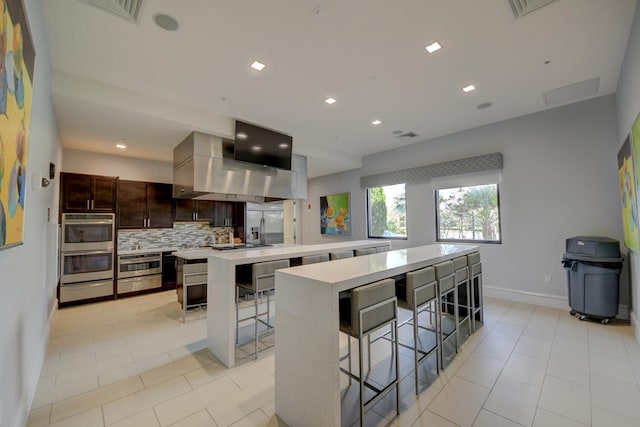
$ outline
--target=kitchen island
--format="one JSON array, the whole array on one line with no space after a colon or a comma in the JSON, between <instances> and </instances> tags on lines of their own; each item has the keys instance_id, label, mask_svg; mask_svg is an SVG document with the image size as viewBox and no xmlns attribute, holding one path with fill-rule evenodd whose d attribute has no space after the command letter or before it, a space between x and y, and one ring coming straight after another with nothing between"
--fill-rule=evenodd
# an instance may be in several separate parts
<instances>
[{"instance_id":1,"label":"kitchen island","mask_svg":"<svg viewBox=\"0 0 640 427\"><path fill-rule=\"evenodd\" d=\"M275 396L276 414L287 424L293 426L340 426L341 416L339 357L339 292L429 266L478 251L479 247L470 245L435 244L424 246L368 255L354 258L331 261L331 269L325 263L308 265L275 271L278 291L278 301L276 305L276 325Z\"/></svg>"},{"instance_id":2,"label":"kitchen island","mask_svg":"<svg viewBox=\"0 0 640 427\"><path fill-rule=\"evenodd\" d=\"M235 333L235 316L236 304L235 300L236 270L238 266L247 266L259 262L286 259L290 259L294 266L303 256L373 247L383 247L390 248L390 241L382 240L362 240L309 245L277 244L269 247L220 251L208 249L176 251L175 255L187 259L194 259L206 257L208 266L207 291L207 342L209 350L227 367L234 367L236 358ZM282 295L276 290L278 301Z\"/></svg>"}]
</instances>

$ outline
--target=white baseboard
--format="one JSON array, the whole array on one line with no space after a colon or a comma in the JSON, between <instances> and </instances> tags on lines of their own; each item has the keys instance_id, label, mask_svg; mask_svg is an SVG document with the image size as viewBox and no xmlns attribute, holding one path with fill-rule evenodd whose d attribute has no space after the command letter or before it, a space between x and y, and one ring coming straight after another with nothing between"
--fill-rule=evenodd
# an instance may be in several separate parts
<instances>
[{"instance_id":1,"label":"white baseboard","mask_svg":"<svg viewBox=\"0 0 640 427\"><path fill-rule=\"evenodd\" d=\"M35 360L33 369L29 370L31 375L26 382L26 389L19 403L20 406L17 412L18 418L14 424L15 427L22 427L26 426L33 401L38 384L45 359L49 341L51 328L58 310L58 301L55 299L47 320L44 330L42 342Z\"/></svg>"},{"instance_id":2,"label":"white baseboard","mask_svg":"<svg viewBox=\"0 0 640 427\"><path fill-rule=\"evenodd\" d=\"M537 305L564 310L570 309L567 297L512 289L502 288L487 286L483 286L483 292L484 296L492 297L517 302ZM629 320L629 309L627 305L619 305L617 319ZM634 329L639 332L638 329Z\"/></svg>"},{"instance_id":3,"label":"white baseboard","mask_svg":"<svg viewBox=\"0 0 640 427\"><path fill-rule=\"evenodd\" d=\"M640 346L640 321L637 316L637 312L633 310L630 313L630 318L632 329L633 329L636 340Z\"/></svg>"}]
</instances>

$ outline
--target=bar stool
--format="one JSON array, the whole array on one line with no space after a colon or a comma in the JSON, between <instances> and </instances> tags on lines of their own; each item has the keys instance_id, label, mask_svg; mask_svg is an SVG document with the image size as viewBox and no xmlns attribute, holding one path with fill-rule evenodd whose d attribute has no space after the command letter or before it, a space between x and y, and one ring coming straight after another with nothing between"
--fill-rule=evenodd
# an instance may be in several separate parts
<instances>
[{"instance_id":1,"label":"bar stool","mask_svg":"<svg viewBox=\"0 0 640 427\"><path fill-rule=\"evenodd\" d=\"M455 274L455 280L457 292L457 305L456 318L458 326L457 331L458 335L456 341L457 347L459 348L461 341L460 332L461 334L461 326L466 320L467 322L469 337L472 333L471 318L471 312L472 308L469 275L468 261L466 256L464 256L453 259ZM464 311L460 309L464 307Z\"/></svg>"},{"instance_id":2,"label":"bar stool","mask_svg":"<svg viewBox=\"0 0 640 427\"><path fill-rule=\"evenodd\" d=\"M484 324L483 311L482 277L482 272L479 252L475 252L468 255L467 256L468 263L471 294L472 307L472 314L471 318L473 333L476 329L476 315L477 313L481 324Z\"/></svg>"},{"instance_id":3,"label":"bar stool","mask_svg":"<svg viewBox=\"0 0 640 427\"><path fill-rule=\"evenodd\" d=\"M356 258L358 256L369 255L377 252L375 247L371 247L369 248L363 248L355 249L355 254Z\"/></svg>"},{"instance_id":4,"label":"bar stool","mask_svg":"<svg viewBox=\"0 0 640 427\"><path fill-rule=\"evenodd\" d=\"M267 331L274 328L269 322L270 314L270 304L269 297L270 291L275 290L275 271L279 269L288 268L291 262L287 259L285 260L280 260L257 263L252 265L252 279L251 283L238 283L236 286L236 344L238 344L238 337L239 323L247 320L254 319L255 323L254 332L254 358L257 359L258 353L258 323L262 323L267 327ZM246 292L253 295L254 301L254 315L243 318L239 318L239 294L241 288ZM266 291L267 297L267 311L259 313L257 293ZM266 314L266 322L259 318Z\"/></svg>"},{"instance_id":5,"label":"bar stool","mask_svg":"<svg viewBox=\"0 0 640 427\"><path fill-rule=\"evenodd\" d=\"M422 269L406 273L406 286L396 284L396 295L398 299L398 306L403 309L412 310L413 318L398 326L401 327L405 324L412 323L414 343L413 347L414 353L415 385L416 396L419 394L419 381L418 366L432 354L436 354L436 372L439 373L440 367L440 348L438 334L438 320L439 316L438 309L438 295L435 271L434 267L427 267ZM421 329L433 332L434 344L431 348L424 348L420 346L419 329ZM428 310L430 314L435 312L435 324L433 329L419 324L419 314ZM433 310L432 305L436 307Z\"/></svg>"},{"instance_id":6,"label":"bar stool","mask_svg":"<svg viewBox=\"0 0 640 427\"><path fill-rule=\"evenodd\" d=\"M348 335L349 363L349 370L340 368L341 371L359 382L360 426L364 426L364 413L395 387L396 393L396 411L399 416L399 392L399 356L397 334L397 299L395 295L395 279L385 279L377 282L355 288L349 291L349 297L340 301L340 331ZM392 347L395 363L395 379L381 389L376 385L365 381L363 355L363 338L386 326L391 326L393 340ZM358 339L359 351L359 369L357 377L351 371L351 337ZM367 400L365 398L365 386L375 392L374 396ZM371 362L367 368L371 371Z\"/></svg>"},{"instance_id":7,"label":"bar stool","mask_svg":"<svg viewBox=\"0 0 640 427\"><path fill-rule=\"evenodd\" d=\"M330 260L329 254L318 254L314 255L310 255L302 257L301 260L302 265L313 264L315 263L326 262Z\"/></svg>"},{"instance_id":8,"label":"bar stool","mask_svg":"<svg viewBox=\"0 0 640 427\"><path fill-rule=\"evenodd\" d=\"M207 306L206 300L197 302L189 305L188 298L188 291L190 287L197 286L207 285L207 263L197 263L195 264L184 264L183 269L183 293L182 297L183 305L183 323L186 322L187 310L193 308Z\"/></svg>"},{"instance_id":9,"label":"bar stool","mask_svg":"<svg viewBox=\"0 0 640 427\"><path fill-rule=\"evenodd\" d=\"M350 258L354 256L354 254L352 250L346 250L348 251L334 252L330 253L330 259L333 260L348 258Z\"/></svg>"},{"instance_id":10,"label":"bar stool","mask_svg":"<svg viewBox=\"0 0 640 427\"><path fill-rule=\"evenodd\" d=\"M433 266L435 270L436 278L438 284L439 318L439 323L440 367L444 369L444 343L453 337L457 340L455 350L457 354L458 347L458 321L458 295L455 283L455 273L453 261L444 261ZM451 323L449 317L450 313L449 310L453 310L453 329L445 334L445 323ZM453 303L449 300L453 298Z\"/></svg>"}]
</instances>

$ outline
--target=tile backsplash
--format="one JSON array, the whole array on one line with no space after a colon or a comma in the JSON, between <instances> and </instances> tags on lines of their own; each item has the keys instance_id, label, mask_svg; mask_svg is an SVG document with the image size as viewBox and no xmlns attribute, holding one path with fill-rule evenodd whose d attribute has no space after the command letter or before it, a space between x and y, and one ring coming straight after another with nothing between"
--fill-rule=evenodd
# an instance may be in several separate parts
<instances>
[{"instance_id":1,"label":"tile backsplash","mask_svg":"<svg viewBox=\"0 0 640 427\"><path fill-rule=\"evenodd\" d=\"M134 249L137 244L143 249L149 249L170 247L185 248L193 248L213 244L212 239L214 235L216 236L215 243L230 243L229 238L229 233L234 231L234 227L213 227L204 222L176 222L173 228L165 229L118 230L117 250L129 250Z\"/></svg>"}]
</instances>

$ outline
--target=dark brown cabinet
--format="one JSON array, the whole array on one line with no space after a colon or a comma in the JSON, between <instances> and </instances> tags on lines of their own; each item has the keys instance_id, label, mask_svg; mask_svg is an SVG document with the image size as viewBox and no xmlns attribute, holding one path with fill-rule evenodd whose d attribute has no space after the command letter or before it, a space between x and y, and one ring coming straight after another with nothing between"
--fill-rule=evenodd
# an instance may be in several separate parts
<instances>
[{"instance_id":1,"label":"dark brown cabinet","mask_svg":"<svg viewBox=\"0 0 640 427\"><path fill-rule=\"evenodd\" d=\"M172 189L172 184L154 183L120 180L118 184L118 229L158 228L171 228L173 224Z\"/></svg>"},{"instance_id":2,"label":"dark brown cabinet","mask_svg":"<svg viewBox=\"0 0 640 427\"><path fill-rule=\"evenodd\" d=\"M240 227L244 226L244 208L245 204L241 202L225 202L219 201L215 203L213 225L220 227Z\"/></svg>"},{"instance_id":3,"label":"dark brown cabinet","mask_svg":"<svg viewBox=\"0 0 640 427\"><path fill-rule=\"evenodd\" d=\"M171 254L171 252L162 252L162 287L165 289L175 289L177 284L177 257Z\"/></svg>"},{"instance_id":4,"label":"dark brown cabinet","mask_svg":"<svg viewBox=\"0 0 640 427\"><path fill-rule=\"evenodd\" d=\"M204 221L213 222L214 218L214 208L216 202L212 201L204 200L180 199L175 199L175 215L174 217L175 221Z\"/></svg>"},{"instance_id":5,"label":"dark brown cabinet","mask_svg":"<svg viewBox=\"0 0 640 427\"><path fill-rule=\"evenodd\" d=\"M111 177L70 173L61 173L61 212L65 213L72 212L114 212L116 207L116 186L117 178Z\"/></svg>"}]
</instances>

